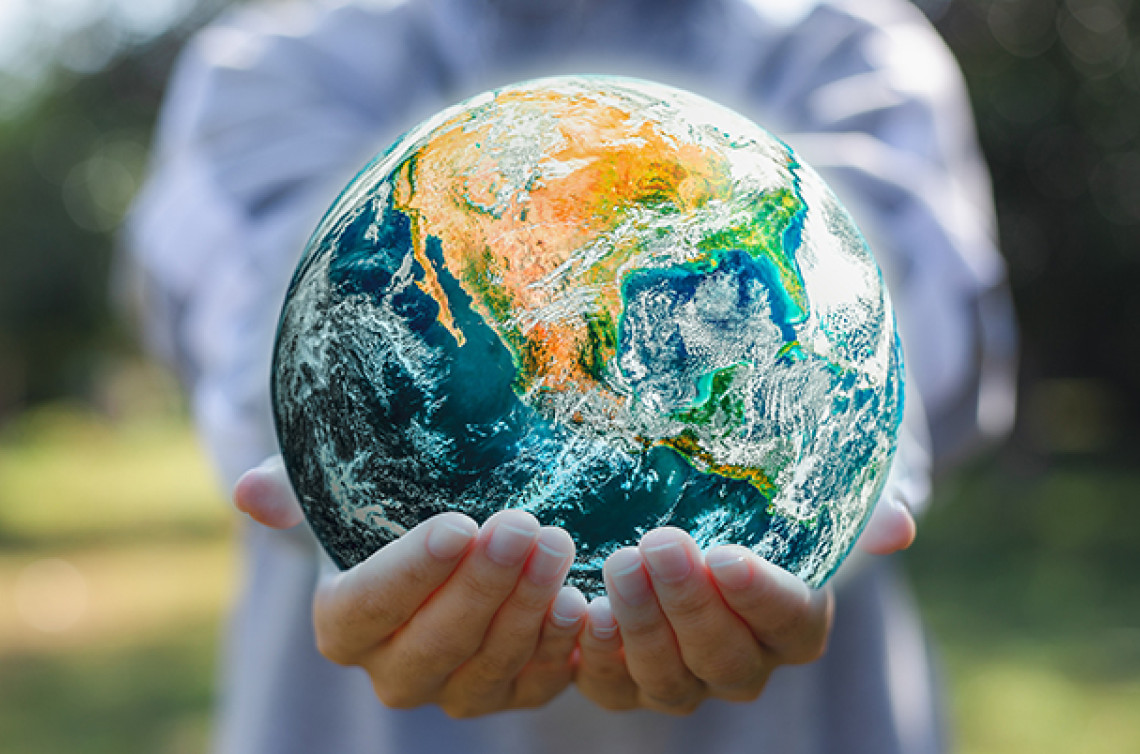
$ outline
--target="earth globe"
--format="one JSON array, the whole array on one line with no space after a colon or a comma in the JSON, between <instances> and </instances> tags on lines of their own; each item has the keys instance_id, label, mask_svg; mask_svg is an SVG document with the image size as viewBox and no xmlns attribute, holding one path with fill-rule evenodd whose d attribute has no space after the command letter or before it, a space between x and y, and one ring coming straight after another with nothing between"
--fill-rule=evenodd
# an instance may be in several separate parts
<instances>
[{"instance_id":1,"label":"earth globe","mask_svg":"<svg viewBox=\"0 0 1140 754\"><path fill-rule=\"evenodd\" d=\"M601 566L612 552L662 524L685 528L701 547L739 543L818 587L842 562L868 518L889 472L902 414L903 378L901 352L889 297L867 243L833 193L790 147L741 115L689 92L633 78L580 76L539 79L487 92L441 112L408 132L352 179L319 223L292 279L279 322L271 387L277 434L291 483L315 535L338 567L351 567L426 518L448 509L482 520L497 510L516 506L572 533L578 551L568 579L591 595L602 591Z\"/></svg>"}]
</instances>

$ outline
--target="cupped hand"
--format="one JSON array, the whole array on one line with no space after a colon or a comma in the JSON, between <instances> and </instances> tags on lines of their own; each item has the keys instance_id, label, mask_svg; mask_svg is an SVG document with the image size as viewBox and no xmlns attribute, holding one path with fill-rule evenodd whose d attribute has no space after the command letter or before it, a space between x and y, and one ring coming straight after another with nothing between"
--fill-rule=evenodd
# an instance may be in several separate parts
<instances>
[{"instance_id":1,"label":"cupped hand","mask_svg":"<svg viewBox=\"0 0 1140 754\"><path fill-rule=\"evenodd\" d=\"M647 708L675 714L689 714L707 698L746 701L759 697L772 671L780 665L810 662L823 652L833 616L831 592L810 590L795 576L767 562L745 548L731 545L716 547L703 556L690 535L667 526L647 533L636 548L622 548L609 558L604 569L608 597L596 599L588 607L587 624L581 636L576 683L586 696L607 709Z\"/></svg>"},{"instance_id":2,"label":"cupped hand","mask_svg":"<svg viewBox=\"0 0 1140 754\"><path fill-rule=\"evenodd\" d=\"M571 538L559 528L543 527L528 513L512 509L494 514L479 528L468 516L446 512L426 521L352 569L322 579L314 599L314 622L319 650L334 663L362 666L369 674L377 697L388 706L402 708L436 703L451 716L463 717L547 703L572 681L575 643L586 609L586 601L576 589L560 587L575 554ZM274 460L244 475L235 488L235 504L256 520L281 529L300 522L300 511L279 461Z\"/></svg>"},{"instance_id":3,"label":"cupped hand","mask_svg":"<svg viewBox=\"0 0 1140 754\"><path fill-rule=\"evenodd\" d=\"M759 697L772 671L780 665L809 662L823 653L832 621L831 592L810 590L797 578L739 546L720 546L703 556L689 534L667 527L648 533L637 548L622 548L606 562L604 573L608 595L587 605L578 590L560 585L573 558L573 543L563 530L540 526L528 513L503 510L479 528L465 516L450 512L427 521L355 568L321 582L313 607L320 651L335 662L365 667L382 702L397 708L437 702L451 715L466 716L547 703L573 679L584 695L607 709L647 708L678 714L689 713L708 697L742 701ZM244 475L234 490L237 507L268 527L289 528L303 519L278 457ZM863 550L883 554L907 547L914 538L915 524L905 504L881 503L859 542Z\"/></svg>"},{"instance_id":4,"label":"cupped hand","mask_svg":"<svg viewBox=\"0 0 1140 754\"><path fill-rule=\"evenodd\" d=\"M760 696L772 671L780 665L807 663L819 657L826 647L833 614L831 590L812 590L794 576L741 546L716 546L703 556L693 539L680 529L665 527L646 533L638 547L618 550L607 561L603 570L608 595L589 603L587 623L581 637L576 683L586 696L608 709L646 708L677 714L689 713L710 697L744 702ZM860 539L860 548L875 554L886 554L909 547L916 534L915 522L907 506L892 498L880 502Z\"/></svg>"}]
</instances>

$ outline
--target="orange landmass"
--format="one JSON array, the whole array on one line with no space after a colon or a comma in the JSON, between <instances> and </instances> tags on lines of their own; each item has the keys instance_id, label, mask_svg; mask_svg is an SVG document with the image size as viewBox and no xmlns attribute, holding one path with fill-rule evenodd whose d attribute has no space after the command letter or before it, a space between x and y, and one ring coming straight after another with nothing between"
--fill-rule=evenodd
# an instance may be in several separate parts
<instances>
[{"instance_id":1,"label":"orange landmass","mask_svg":"<svg viewBox=\"0 0 1140 754\"><path fill-rule=\"evenodd\" d=\"M617 245L586 269L576 269L553 285L540 285L597 236L619 226L637 205L684 213L728 192L729 171L720 155L710 149L679 142L621 108L581 94L570 99L547 91L502 92L489 107L502 107L514 117L554 113L562 144L542 159L575 167L558 177L537 177L525 191L502 199L500 192L507 179L486 148L501 122L493 115L480 124L481 110L462 113L441 127L426 145L401 167L395 181L394 204L411 218L415 258L426 272L419 286L440 305L439 319L461 347L466 340L452 317L448 301L425 249L429 234L439 239L447 268L473 300L475 309L497 330L511 350L523 379L519 389L558 389L597 382L587 369L612 357L616 338L599 338L591 328L587 311L569 312L558 319L530 317L558 299L567 286L592 286L597 300L588 310L602 313L604 322L616 323L622 307L620 269L638 250L635 244Z\"/></svg>"}]
</instances>

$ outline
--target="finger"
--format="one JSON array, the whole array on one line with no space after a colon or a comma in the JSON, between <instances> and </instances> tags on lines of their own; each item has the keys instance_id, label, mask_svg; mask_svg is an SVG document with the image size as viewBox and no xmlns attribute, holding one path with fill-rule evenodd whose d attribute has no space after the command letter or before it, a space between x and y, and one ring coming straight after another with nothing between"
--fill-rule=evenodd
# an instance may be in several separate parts
<instances>
[{"instance_id":1,"label":"finger","mask_svg":"<svg viewBox=\"0 0 1140 754\"><path fill-rule=\"evenodd\" d=\"M303 520L303 513L289 482L281 455L276 455L267 459L259 466L249 470L238 479L233 491L233 501L237 509L247 514L257 522L275 529L287 529L297 525Z\"/></svg>"},{"instance_id":2,"label":"finger","mask_svg":"<svg viewBox=\"0 0 1140 754\"><path fill-rule=\"evenodd\" d=\"M888 496L879 501L875 508L871 518L859 539L860 548L872 554L884 555L905 549L913 543L917 530L916 524L910 510L902 500L893 496Z\"/></svg>"},{"instance_id":3,"label":"finger","mask_svg":"<svg viewBox=\"0 0 1140 754\"><path fill-rule=\"evenodd\" d=\"M569 659L577 646L578 636L585 623L587 612L587 600L579 589L573 586L562 586L550 610L542 641L533 661L534 665L557 664Z\"/></svg>"},{"instance_id":4,"label":"finger","mask_svg":"<svg viewBox=\"0 0 1140 754\"><path fill-rule=\"evenodd\" d=\"M705 561L726 604L744 620L758 641L775 655L781 663L805 663L818 658L825 649L833 614L833 600L830 590L812 590L794 575L759 557L746 548L734 544L714 548L706 555Z\"/></svg>"},{"instance_id":5,"label":"finger","mask_svg":"<svg viewBox=\"0 0 1140 754\"><path fill-rule=\"evenodd\" d=\"M577 636L585 621L587 605L586 599L576 587L563 586L550 607L538 646L531 660L519 675L511 707L536 707L544 705L565 688L572 681L574 669L573 657L577 642Z\"/></svg>"},{"instance_id":6,"label":"finger","mask_svg":"<svg viewBox=\"0 0 1140 754\"><path fill-rule=\"evenodd\" d=\"M643 698L650 700L656 708L671 712L685 712L693 710L706 693L705 684L686 667L674 632L654 593L641 552L635 548L622 548L609 557L603 570L611 605L621 633L627 667Z\"/></svg>"},{"instance_id":7,"label":"finger","mask_svg":"<svg viewBox=\"0 0 1140 754\"><path fill-rule=\"evenodd\" d=\"M727 607L705 566L699 549L691 537L680 529L665 527L649 532L640 542L638 550L644 559L657 600L674 634L685 667L708 686L715 696L736 701L750 701L760 695L771 669L763 650L744 621Z\"/></svg>"},{"instance_id":8,"label":"finger","mask_svg":"<svg viewBox=\"0 0 1140 754\"><path fill-rule=\"evenodd\" d=\"M539 524L532 515L520 510L505 510L492 515L485 523L469 553L452 575L392 638L384 652L371 659L368 666L373 677L384 679L399 697L393 707L419 703L439 697L449 676L478 651L496 614L515 589L539 534Z\"/></svg>"},{"instance_id":9,"label":"finger","mask_svg":"<svg viewBox=\"0 0 1140 754\"><path fill-rule=\"evenodd\" d=\"M568 533L555 527L545 527L540 530L533 550L513 591L494 616L481 646L448 680L444 691L443 708L454 716L465 717L505 708L513 695L515 679L536 653L544 623L574 556L574 544Z\"/></svg>"},{"instance_id":10,"label":"finger","mask_svg":"<svg viewBox=\"0 0 1140 754\"><path fill-rule=\"evenodd\" d=\"M356 663L363 653L378 645L409 620L434 591L450 577L479 531L474 521L460 513L448 512L429 519L350 570L337 574L319 585L314 600L314 623L319 650L329 659L344 664Z\"/></svg>"},{"instance_id":11,"label":"finger","mask_svg":"<svg viewBox=\"0 0 1140 754\"><path fill-rule=\"evenodd\" d=\"M628 710L638 707L638 688L629 673L624 658L621 636L608 597L602 596L596 598L589 603L584 627L578 638L579 648L578 664L575 673L575 681L582 695L607 710Z\"/></svg>"}]
</instances>

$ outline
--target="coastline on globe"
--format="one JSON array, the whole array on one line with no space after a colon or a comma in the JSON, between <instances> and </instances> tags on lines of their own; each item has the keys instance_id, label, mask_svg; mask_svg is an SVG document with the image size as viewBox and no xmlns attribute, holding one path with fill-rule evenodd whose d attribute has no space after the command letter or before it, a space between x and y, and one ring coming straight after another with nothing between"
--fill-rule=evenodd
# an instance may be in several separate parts
<instances>
[{"instance_id":1,"label":"coastline on globe","mask_svg":"<svg viewBox=\"0 0 1140 754\"><path fill-rule=\"evenodd\" d=\"M568 580L590 595L602 592L601 567L608 555L663 524L686 529L703 549L719 543L740 543L818 588L836 570L859 535L884 485L896 446L903 406L902 357L891 304L875 260L851 218L823 182L789 147L744 117L691 93L632 78L581 76L533 80L476 96L421 123L373 161L348 185L319 224L295 273L280 317L271 385L277 432L289 477L314 533L340 568L350 567L435 513L458 509L480 522L497 510L515 506L571 533L578 549Z\"/></svg>"}]
</instances>

